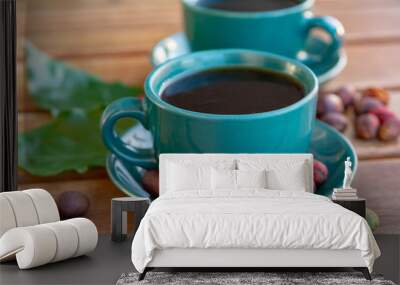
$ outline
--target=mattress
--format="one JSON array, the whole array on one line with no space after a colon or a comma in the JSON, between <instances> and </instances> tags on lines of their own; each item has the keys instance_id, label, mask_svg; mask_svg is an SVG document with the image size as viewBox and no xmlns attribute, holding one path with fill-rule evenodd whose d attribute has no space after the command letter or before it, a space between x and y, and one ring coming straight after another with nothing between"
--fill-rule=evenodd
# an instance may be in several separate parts
<instances>
[{"instance_id":1,"label":"mattress","mask_svg":"<svg viewBox=\"0 0 400 285\"><path fill-rule=\"evenodd\" d=\"M166 193L154 201L139 226L132 244L132 261L136 269L141 273L152 260L156 250L177 248L182 249L314 249L349 250L359 250L366 266L372 271L374 260L381 254L366 220L354 213L332 202L329 198L307 192L249 189L229 193L222 192L221 196L211 195L199 196L198 191L187 191Z\"/></svg>"}]
</instances>

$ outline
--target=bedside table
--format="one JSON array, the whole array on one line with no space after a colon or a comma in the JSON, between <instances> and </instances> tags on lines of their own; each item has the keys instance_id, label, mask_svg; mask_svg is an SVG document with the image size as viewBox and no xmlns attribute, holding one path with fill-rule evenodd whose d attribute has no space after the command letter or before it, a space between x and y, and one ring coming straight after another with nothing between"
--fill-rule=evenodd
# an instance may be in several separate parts
<instances>
[{"instance_id":1,"label":"bedside table","mask_svg":"<svg viewBox=\"0 0 400 285\"><path fill-rule=\"evenodd\" d=\"M118 198L113 198L111 202L111 237L112 241L117 241L117 242L125 240L127 236L127 212L133 212L135 220L135 226L133 234L134 235L139 225L141 220L144 216L150 204L150 200L148 198L132 197L122 197Z\"/></svg>"},{"instance_id":2,"label":"bedside table","mask_svg":"<svg viewBox=\"0 0 400 285\"><path fill-rule=\"evenodd\" d=\"M362 198L357 198L359 199L351 200L334 200L332 199L333 202L340 205L345 208L358 214L364 218L366 218L366 200Z\"/></svg>"}]
</instances>

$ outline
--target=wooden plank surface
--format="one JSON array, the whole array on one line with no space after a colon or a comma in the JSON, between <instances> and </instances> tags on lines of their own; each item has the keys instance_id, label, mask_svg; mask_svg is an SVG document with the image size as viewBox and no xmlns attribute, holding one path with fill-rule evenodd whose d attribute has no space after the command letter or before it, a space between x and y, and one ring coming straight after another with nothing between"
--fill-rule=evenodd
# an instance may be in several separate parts
<instances>
[{"instance_id":1,"label":"wooden plank surface","mask_svg":"<svg viewBox=\"0 0 400 285\"><path fill-rule=\"evenodd\" d=\"M324 9L330 13L335 13L339 11L344 11L346 12L353 11L354 13L360 10L365 11L377 11L395 8L399 6L399 0L350 0L352 1L344 0L316 0L316 7L320 6L324 7Z\"/></svg>"},{"instance_id":2,"label":"wooden plank surface","mask_svg":"<svg viewBox=\"0 0 400 285\"><path fill-rule=\"evenodd\" d=\"M348 57L348 63L346 67L343 71L334 81L327 85L327 88L332 88L347 83L353 84L360 88L375 85L388 88L399 88L400 84L400 69L396 67L400 65L400 43L396 42L389 43L373 43L362 45L352 45L350 44L345 46Z\"/></svg>"},{"instance_id":3,"label":"wooden plank surface","mask_svg":"<svg viewBox=\"0 0 400 285\"><path fill-rule=\"evenodd\" d=\"M179 0L154 0L150 1L132 0L36 0L32 1L18 0L17 42L18 46L17 87L18 91L19 127L20 131L29 130L47 122L51 116L33 104L35 103L27 96L22 45L26 38L50 55L96 75L107 81L120 81L130 84L141 85L151 69L148 56L152 46L163 37L181 30L182 21ZM385 87L394 90L390 107L400 115L400 0L317 0L314 14L323 15L331 15L341 20L346 28L346 50L349 60L348 65L341 75L325 87L331 89L346 83L351 83L360 88L373 85ZM400 142L391 143L365 142L354 138L352 127L345 133L353 142L361 160L355 183L362 195L368 199L368 206L380 213L382 225L378 232L400 232L399 204L400 150ZM37 187L47 188L56 198L62 191L71 190L83 191L89 198L92 205L88 214L89 218L93 219L101 232L109 232L110 198L124 195L108 180L106 170L97 168L82 174L71 172L52 177L36 177L19 170L20 188Z\"/></svg>"},{"instance_id":4,"label":"wooden plank surface","mask_svg":"<svg viewBox=\"0 0 400 285\"><path fill-rule=\"evenodd\" d=\"M379 41L400 40L400 30L397 28L400 23L400 3L396 0L387 0L379 1L373 0L369 1L359 0L353 0L349 1L343 0L337 1L316 1L315 14L318 15L328 15L333 16L340 20L346 29L346 42L353 44L360 44L375 41Z\"/></svg>"},{"instance_id":5,"label":"wooden plank surface","mask_svg":"<svg viewBox=\"0 0 400 285\"><path fill-rule=\"evenodd\" d=\"M366 198L367 202L367 206L377 212L380 218L381 224L377 232L382 233L391 234L400 233L400 185L399 181L400 171L400 159L384 159L386 160L363 161L361 162L353 185L358 189L360 196Z\"/></svg>"},{"instance_id":6,"label":"wooden plank surface","mask_svg":"<svg viewBox=\"0 0 400 285\"><path fill-rule=\"evenodd\" d=\"M374 85L397 89L400 85L400 56L400 42L389 44L378 44L358 46L346 46L346 50L349 59L347 67L344 70L337 78L326 86L330 90L346 83L351 83L360 88ZM62 58L65 62L96 75L107 81L121 81L127 84L131 84L142 85L147 75L152 69L149 58L149 53L134 54L106 55L92 57ZM38 109L26 93L26 88L23 63L20 62L17 69L18 75L18 107L20 111L34 111ZM41 47L44 51L49 52L47 47Z\"/></svg>"},{"instance_id":7,"label":"wooden plank surface","mask_svg":"<svg viewBox=\"0 0 400 285\"><path fill-rule=\"evenodd\" d=\"M18 130L20 133L23 132L39 127L46 123L50 121L52 117L49 113L45 112L20 112L18 115L18 122L19 130Z\"/></svg>"},{"instance_id":8,"label":"wooden plank surface","mask_svg":"<svg viewBox=\"0 0 400 285\"><path fill-rule=\"evenodd\" d=\"M36 0L30 3L29 24L27 28L27 33L36 39L38 45L48 47L50 53L59 56L106 53L120 53L136 51L148 51L154 43L151 38L159 39L169 34L182 30L179 0L166 0L148 1L144 2L139 0L125 1L88 1ZM400 2L384 1L376 8L376 1L364 1L355 5L352 1L335 1L335 5L330 1L317 1L315 11L316 15L331 15L342 21L347 31L346 40L350 42L364 42L368 40L400 39L399 20Z\"/></svg>"}]
</instances>

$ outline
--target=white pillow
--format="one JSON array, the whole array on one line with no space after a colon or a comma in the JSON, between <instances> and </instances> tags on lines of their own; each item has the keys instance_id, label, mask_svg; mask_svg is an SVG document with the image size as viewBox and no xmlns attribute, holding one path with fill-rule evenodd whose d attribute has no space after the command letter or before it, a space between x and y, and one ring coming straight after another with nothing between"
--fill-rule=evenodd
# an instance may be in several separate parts
<instances>
[{"instance_id":1,"label":"white pillow","mask_svg":"<svg viewBox=\"0 0 400 285\"><path fill-rule=\"evenodd\" d=\"M263 160L258 159L254 160L238 160L238 170L260 170L267 169L267 188L273 190L301 191L305 192L307 188L308 183L308 174L307 165L303 159L287 159Z\"/></svg>"},{"instance_id":2,"label":"white pillow","mask_svg":"<svg viewBox=\"0 0 400 285\"><path fill-rule=\"evenodd\" d=\"M235 170L236 174L237 188L267 188L267 172L264 168L263 170Z\"/></svg>"},{"instance_id":3,"label":"white pillow","mask_svg":"<svg viewBox=\"0 0 400 285\"><path fill-rule=\"evenodd\" d=\"M224 169L220 169L212 168L211 174L212 188L214 190L222 189L227 190L234 190L237 188L236 185L236 170Z\"/></svg>"},{"instance_id":4,"label":"white pillow","mask_svg":"<svg viewBox=\"0 0 400 285\"><path fill-rule=\"evenodd\" d=\"M306 192L307 186L306 188L307 182L304 173L305 170L301 168L297 168L296 170L291 173L290 177L279 171L275 170L271 170L267 172L268 188L272 190L276 190L297 191Z\"/></svg>"},{"instance_id":5,"label":"white pillow","mask_svg":"<svg viewBox=\"0 0 400 285\"><path fill-rule=\"evenodd\" d=\"M206 159L202 160L175 159L167 162L165 166L166 176L166 191L178 191L203 190L211 191L211 168L220 169L236 169L236 160L219 159L213 160Z\"/></svg>"},{"instance_id":6,"label":"white pillow","mask_svg":"<svg viewBox=\"0 0 400 285\"><path fill-rule=\"evenodd\" d=\"M236 170L222 169L218 169L212 168L211 172L212 190L237 190L243 188L267 188L267 178L265 169L261 170Z\"/></svg>"},{"instance_id":7,"label":"white pillow","mask_svg":"<svg viewBox=\"0 0 400 285\"><path fill-rule=\"evenodd\" d=\"M167 180L167 187L168 191L185 191L189 190L210 189L211 187L211 167L191 165L186 165L174 163L169 163L167 171L168 175Z\"/></svg>"}]
</instances>

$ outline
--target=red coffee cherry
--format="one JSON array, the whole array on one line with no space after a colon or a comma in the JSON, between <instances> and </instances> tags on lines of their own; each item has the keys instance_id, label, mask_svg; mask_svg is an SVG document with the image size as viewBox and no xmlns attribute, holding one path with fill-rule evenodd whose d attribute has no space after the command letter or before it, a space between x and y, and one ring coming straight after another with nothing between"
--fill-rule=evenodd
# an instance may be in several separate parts
<instances>
[{"instance_id":1,"label":"red coffee cherry","mask_svg":"<svg viewBox=\"0 0 400 285\"><path fill-rule=\"evenodd\" d=\"M323 163L321 161L317 160L314 159L313 166L313 176L315 185L320 185L326 181L328 177L329 173L327 166Z\"/></svg>"},{"instance_id":2,"label":"red coffee cherry","mask_svg":"<svg viewBox=\"0 0 400 285\"><path fill-rule=\"evenodd\" d=\"M380 124L382 124L387 120L396 117L395 113L391 111L385 106L381 106L371 110L370 113L376 115L378 118L380 122Z\"/></svg>"},{"instance_id":3,"label":"red coffee cherry","mask_svg":"<svg viewBox=\"0 0 400 285\"><path fill-rule=\"evenodd\" d=\"M393 117L391 118L386 120L379 129L378 136L379 139L383 141L391 141L395 140L399 137L400 133L400 121L397 117Z\"/></svg>"}]
</instances>

